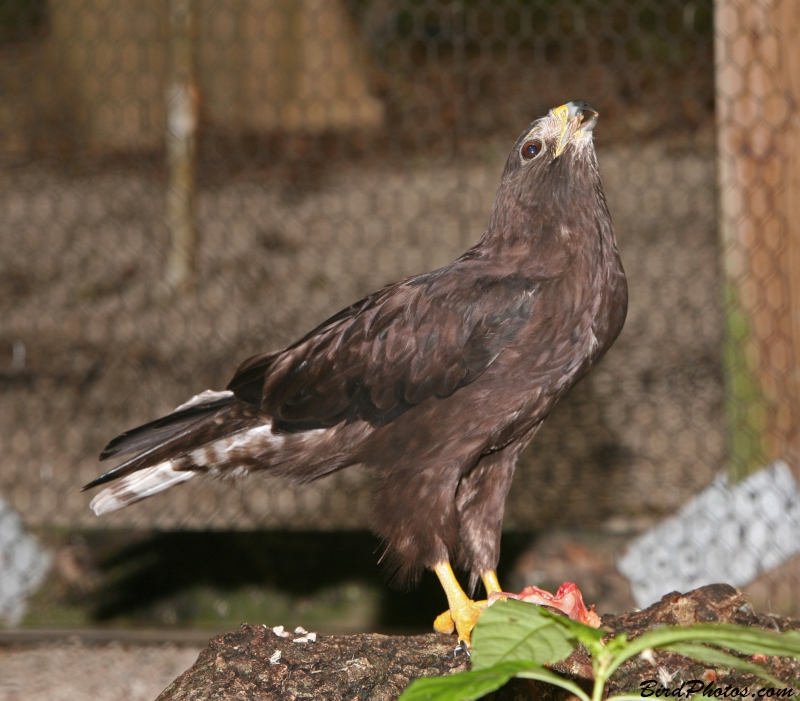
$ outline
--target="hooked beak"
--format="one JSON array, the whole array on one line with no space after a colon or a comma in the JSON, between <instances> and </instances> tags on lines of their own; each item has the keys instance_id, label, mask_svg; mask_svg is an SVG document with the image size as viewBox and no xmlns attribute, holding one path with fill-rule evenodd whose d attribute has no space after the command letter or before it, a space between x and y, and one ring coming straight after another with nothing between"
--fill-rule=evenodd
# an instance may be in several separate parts
<instances>
[{"instance_id":1,"label":"hooked beak","mask_svg":"<svg viewBox=\"0 0 800 701\"><path fill-rule=\"evenodd\" d=\"M554 157L558 157L564 150L573 137L582 138L590 133L599 118L598 112L585 101L572 101L552 110L553 115L561 122L561 129Z\"/></svg>"}]
</instances>

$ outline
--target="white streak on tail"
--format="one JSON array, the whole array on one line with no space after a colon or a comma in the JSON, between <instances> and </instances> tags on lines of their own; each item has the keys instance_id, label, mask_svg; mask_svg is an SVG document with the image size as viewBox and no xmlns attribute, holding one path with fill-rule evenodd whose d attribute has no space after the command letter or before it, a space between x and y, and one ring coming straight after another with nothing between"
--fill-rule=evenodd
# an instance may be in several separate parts
<instances>
[{"instance_id":1,"label":"white streak on tail","mask_svg":"<svg viewBox=\"0 0 800 701\"><path fill-rule=\"evenodd\" d=\"M173 469L171 460L155 466L144 469L127 476L112 486L99 493L90 503L90 507L98 516L108 512L116 510L155 494L187 480L194 476L197 472L189 471L180 471Z\"/></svg>"},{"instance_id":2,"label":"white streak on tail","mask_svg":"<svg viewBox=\"0 0 800 701\"><path fill-rule=\"evenodd\" d=\"M295 434L273 434L271 423L267 419L261 424L201 446L188 454L189 461L183 458L182 463L190 462L198 471L207 472L213 477L238 478L245 476L254 468L249 464L237 464L243 457L264 456L265 467L285 459L280 452L288 442L290 448L320 437L331 429L315 429ZM98 494L89 504L97 516L125 507L194 477L196 471L175 469L173 461L166 461L155 466L137 471L123 478ZM175 411L229 396L232 392L213 392L209 390L195 397Z\"/></svg>"},{"instance_id":3,"label":"white streak on tail","mask_svg":"<svg viewBox=\"0 0 800 701\"><path fill-rule=\"evenodd\" d=\"M234 435L230 439L224 446L224 451L229 452L235 450L248 448L252 444L265 441L276 447L280 447L284 440L284 436L280 435L274 435L272 432L272 423L268 422Z\"/></svg>"},{"instance_id":4,"label":"white streak on tail","mask_svg":"<svg viewBox=\"0 0 800 701\"><path fill-rule=\"evenodd\" d=\"M193 397L186 402L177 407L173 412L174 413L197 405L231 397L234 393L231 391L221 391L205 390L205 391Z\"/></svg>"}]
</instances>

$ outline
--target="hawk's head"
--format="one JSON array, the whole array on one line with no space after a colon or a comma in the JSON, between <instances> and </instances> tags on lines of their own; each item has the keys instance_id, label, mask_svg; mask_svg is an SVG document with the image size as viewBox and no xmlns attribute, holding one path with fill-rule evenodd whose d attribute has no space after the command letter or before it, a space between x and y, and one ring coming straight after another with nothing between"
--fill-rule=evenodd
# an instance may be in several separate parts
<instances>
[{"instance_id":1,"label":"hawk's head","mask_svg":"<svg viewBox=\"0 0 800 701\"><path fill-rule=\"evenodd\" d=\"M591 147L592 139L592 131L597 122L599 115L586 101L573 101L550 110L546 116L536 120L519 137L510 155L508 165L515 164L524 169L539 163L539 168L554 161L570 150L576 155Z\"/></svg>"},{"instance_id":2,"label":"hawk's head","mask_svg":"<svg viewBox=\"0 0 800 701\"><path fill-rule=\"evenodd\" d=\"M591 219L594 214L605 215L599 175L592 137L592 131L598 120L598 112L585 101L573 101L550 110L547 115L536 120L519 136L506 162L489 228L492 235L507 241L509 236L521 235L528 239L531 234L567 227L588 231L589 227L580 224Z\"/></svg>"}]
</instances>

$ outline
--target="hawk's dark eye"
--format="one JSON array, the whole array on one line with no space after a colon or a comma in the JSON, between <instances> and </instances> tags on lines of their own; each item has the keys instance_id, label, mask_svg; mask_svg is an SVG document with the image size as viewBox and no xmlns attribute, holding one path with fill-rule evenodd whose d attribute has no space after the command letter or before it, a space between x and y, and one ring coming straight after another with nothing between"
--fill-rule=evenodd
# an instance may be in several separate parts
<instances>
[{"instance_id":1,"label":"hawk's dark eye","mask_svg":"<svg viewBox=\"0 0 800 701\"><path fill-rule=\"evenodd\" d=\"M522 156L527 159L531 159L538 155L542 149L542 145L541 141L537 140L532 140L525 142L521 150Z\"/></svg>"}]
</instances>

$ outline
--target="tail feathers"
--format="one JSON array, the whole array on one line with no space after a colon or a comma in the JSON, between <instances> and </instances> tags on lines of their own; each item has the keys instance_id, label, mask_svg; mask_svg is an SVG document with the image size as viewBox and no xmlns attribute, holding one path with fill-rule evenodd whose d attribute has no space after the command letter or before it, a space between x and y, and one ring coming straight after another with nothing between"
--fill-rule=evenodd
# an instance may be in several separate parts
<instances>
[{"instance_id":1,"label":"tail feathers","mask_svg":"<svg viewBox=\"0 0 800 701\"><path fill-rule=\"evenodd\" d=\"M139 452L85 486L84 490L120 480L95 497L90 506L99 515L141 500L186 480L199 472L221 477L239 476L254 470L263 470L299 483L311 481L356 462L352 448L360 443L369 427L361 424L341 425L331 428L304 426L302 430L285 431L281 425L274 430L273 418L260 413L258 408L226 392L201 395L169 416L129 432L111 442L105 454L121 455L131 452Z\"/></svg>"},{"instance_id":2,"label":"tail feathers","mask_svg":"<svg viewBox=\"0 0 800 701\"><path fill-rule=\"evenodd\" d=\"M245 430L259 422L257 408L238 400L226 391L225 396L207 403L187 407L156 421L128 432L114 440L100 458L116 454L124 454L140 450L138 454L113 468L83 487L84 491L141 470L156 466L171 460L175 460L201 447Z\"/></svg>"},{"instance_id":3,"label":"tail feathers","mask_svg":"<svg viewBox=\"0 0 800 701\"><path fill-rule=\"evenodd\" d=\"M114 485L100 492L90 503L90 507L98 516L124 507L153 495L191 478L197 473L193 471L181 470L176 470L171 460L158 465L144 469L129 475Z\"/></svg>"},{"instance_id":4,"label":"tail feathers","mask_svg":"<svg viewBox=\"0 0 800 701\"><path fill-rule=\"evenodd\" d=\"M216 392L209 390L196 396L166 416L125 432L110 441L101 454L101 460L133 453L141 453L151 448L162 444L222 408L237 401L232 391Z\"/></svg>"}]
</instances>

